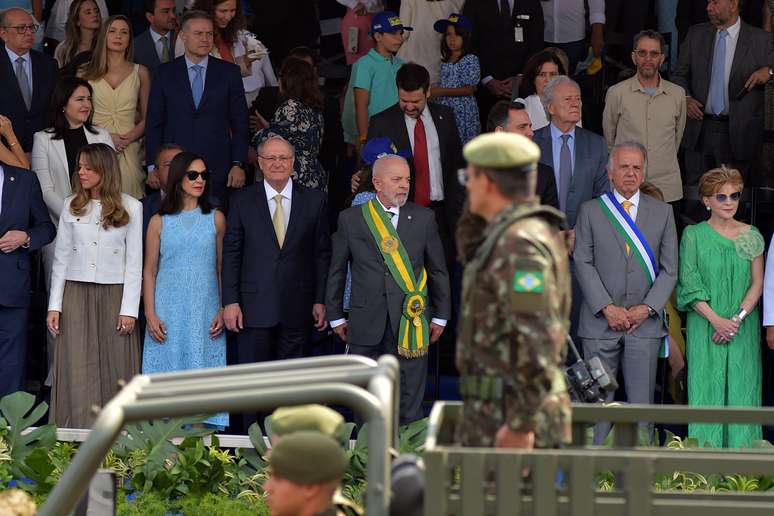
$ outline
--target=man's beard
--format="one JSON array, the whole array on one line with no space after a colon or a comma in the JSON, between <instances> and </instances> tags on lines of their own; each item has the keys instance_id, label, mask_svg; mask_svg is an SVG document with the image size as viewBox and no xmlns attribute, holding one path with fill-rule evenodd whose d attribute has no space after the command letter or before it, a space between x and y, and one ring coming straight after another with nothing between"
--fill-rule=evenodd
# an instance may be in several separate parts
<instances>
[{"instance_id":1,"label":"man's beard","mask_svg":"<svg viewBox=\"0 0 774 516\"><path fill-rule=\"evenodd\" d=\"M400 193L393 196L389 195L385 195L388 201L393 205L399 207L403 207L406 203L408 199L408 194L400 194Z\"/></svg>"}]
</instances>

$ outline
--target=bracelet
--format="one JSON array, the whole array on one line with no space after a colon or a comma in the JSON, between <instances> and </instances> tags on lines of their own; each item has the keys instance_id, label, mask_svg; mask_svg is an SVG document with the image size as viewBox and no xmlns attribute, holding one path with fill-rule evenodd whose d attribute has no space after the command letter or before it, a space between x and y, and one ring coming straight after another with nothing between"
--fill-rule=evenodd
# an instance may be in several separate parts
<instances>
[{"instance_id":1,"label":"bracelet","mask_svg":"<svg viewBox=\"0 0 774 516\"><path fill-rule=\"evenodd\" d=\"M744 320L748 313L744 308L740 307L736 314L735 315L739 320L740 322Z\"/></svg>"},{"instance_id":2,"label":"bracelet","mask_svg":"<svg viewBox=\"0 0 774 516\"><path fill-rule=\"evenodd\" d=\"M9 148L13 148L17 143L18 142L9 142L8 145Z\"/></svg>"}]
</instances>

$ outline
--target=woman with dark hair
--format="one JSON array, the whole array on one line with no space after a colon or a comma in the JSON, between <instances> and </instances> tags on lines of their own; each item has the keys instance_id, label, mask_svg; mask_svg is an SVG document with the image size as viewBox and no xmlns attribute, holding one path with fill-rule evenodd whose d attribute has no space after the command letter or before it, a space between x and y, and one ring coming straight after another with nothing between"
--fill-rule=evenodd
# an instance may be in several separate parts
<instances>
[{"instance_id":1,"label":"woman with dark hair","mask_svg":"<svg viewBox=\"0 0 774 516\"><path fill-rule=\"evenodd\" d=\"M431 97L438 97L438 102L451 108L454 112L457 126L461 141L463 145L480 133L481 129L479 112L474 95L477 85L481 78L480 65L477 56L470 52L470 44L472 25L465 17L459 14L453 13L448 19L438 20L434 25L434 29L443 35L441 42L440 88L431 88Z\"/></svg>"},{"instance_id":2,"label":"woman with dark hair","mask_svg":"<svg viewBox=\"0 0 774 516\"><path fill-rule=\"evenodd\" d=\"M144 308L147 321L142 364L143 374L226 366L224 325L219 284L222 246L226 223L224 215L209 203L209 172L202 158L190 152L182 152L172 160L164 198L158 213L151 218L146 235L143 290ZM207 420L208 424L219 427L228 426L228 414L219 414Z\"/></svg>"},{"instance_id":3,"label":"woman with dark hair","mask_svg":"<svg viewBox=\"0 0 774 516\"><path fill-rule=\"evenodd\" d=\"M284 100L277 109L270 123L257 132L254 141L256 148L265 140L274 135L281 136L295 148L294 173L294 180L305 186L327 191L328 177L318 158L323 135L324 120L322 112L323 106L323 97L318 85L316 71L307 61L296 58L287 58L283 64L280 74L280 95Z\"/></svg>"},{"instance_id":4,"label":"woman with dark hair","mask_svg":"<svg viewBox=\"0 0 774 516\"><path fill-rule=\"evenodd\" d=\"M142 206L140 202L121 192L121 177L115 151L104 142L85 145L77 156L78 169L73 181L74 194L66 199L59 219L48 308L47 327L56 339L51 411L51 422L62 428L90 428L95 417L91 407L104 405L119 391L118 381L127 381L139 372L140 358L139 337L134 328L139 309L142 262Z\"/></svg>"},{"instance_id":5,"label":"woman with dark hair","mask_svg":"<svg viewBox=\"0 0 774 516\"><path fill-rule=\"evenodd\" d=\"M554 52L544 50L531 57L525 65L520 88L520 95L524 99L526 108L531 120L533 131L549 125L545 108L542 101L544 87L558 75L566 75L566 69L560 58Z\"/></svg>"},{"instance_id":6,"label":"woman with dark hair","mask_svg":"<svg viewBox=\"0 0 774 516\"><path fill-rule=\"evenodd\" d=\"M150 74L145 66L132 62L133 38L130 22L126 16L117 15L108 18L100 31L92 60L81 69L80 75L91 83L94 90L94 119L96 123L105 127L110 132L115 148L118 152L122 181L122 191L138 199L144 197L145 178L141 168L140 141L144 134L147 108L150 89Z\"/></svg>"},{"instance_id":7,"label":"woman with dark hair","mask_svg":"<svg viewBox=\"0 0 774 516\"><path fill-rule=\"evenodd\" d=\"M70 5L68 17L65 27L65 38L55 49L54 56L58 63L61 75L75 75L79 67L90 60L96 43L102 20L99 8L94 0L76 0Z\"/></svg>"}]
</instances>

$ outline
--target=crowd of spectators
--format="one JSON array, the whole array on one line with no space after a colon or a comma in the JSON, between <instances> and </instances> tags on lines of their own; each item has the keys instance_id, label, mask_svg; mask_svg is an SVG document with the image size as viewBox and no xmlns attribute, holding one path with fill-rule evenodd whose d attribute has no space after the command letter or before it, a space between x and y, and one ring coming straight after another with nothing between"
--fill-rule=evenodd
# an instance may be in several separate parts
<instances>
[{"instance_id":1,"label":"crowd of spectators","mask_svg":"<svg viewBox=\"0 0 774 516\"><path fill-rule=\"evenodd\" d=\"M340 35L347 75L340 89L320 88L318 2L244 2L240 0L144 0L142 17L100 0L0 1L0 269L0 396L24 388L28 327L45 316L29 308L32 270L40 255L47 300L47 385L51 385L51 421L62 427L89 427L95 418L90 407L104 405L131 375L307 356L325 334L359 355L394 354L401 360L401 422L422 418L430 342L453 348L459 308L458 220L466 215L462 146L483 131L508 131L532 138L541 150L536 189L540 202L563 212L573 280L572 337L625 381L616 398L653 403L658 359L668 353L672 379L684 379L689 405L761 406L765 341L774 351L774 269L764 267L764 236L750 221L749 195L764 138L764 92L774 76L771 1L757 6L761 28L747 23L740 0L674 1L682 43L676 61L670 58L672 39L645 25L629 31L624 66L630 73L607 87L598 71L618 62L607 49L605 0L401 0L342 0ZM694 425L688 433L715 446L748 446L762 435L759 427ZM406 247L402 281L390 275L386 249L397 239ZM206 423L243 432L256 416L217 414ZM415 319L407 318L401 295L424 291L429 300ZM685 345L667 335L681 334L674 307L686 322Z\"/></svg>"}]
</instances>

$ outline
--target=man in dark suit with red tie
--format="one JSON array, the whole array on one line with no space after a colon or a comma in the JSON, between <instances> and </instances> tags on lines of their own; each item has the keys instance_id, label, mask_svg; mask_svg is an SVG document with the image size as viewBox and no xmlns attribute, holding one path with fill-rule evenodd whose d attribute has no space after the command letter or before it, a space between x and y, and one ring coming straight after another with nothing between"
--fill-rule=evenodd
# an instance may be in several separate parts
<instances>
[{"instance_id":1,"label":"man in dark suit with red tie","mask_svg":"<svg viewBox=\"0 0 774 516\"><path fill-rule=\"evenodd\" d=\"M464 166L461 145L453 111L445 106L429 102L429 72L423 67L415 63L408 63L399 68L396 78L400 102L373 116L369 121L368 140L379 137L387 137L400 149L411 149L412 157L410 161L411 184L409 201L434 210L448 264L454 255L454 230L465 200L465 193L458 180L457 170Z\"/></svg>"}]
</instances>

